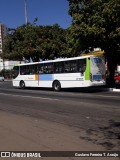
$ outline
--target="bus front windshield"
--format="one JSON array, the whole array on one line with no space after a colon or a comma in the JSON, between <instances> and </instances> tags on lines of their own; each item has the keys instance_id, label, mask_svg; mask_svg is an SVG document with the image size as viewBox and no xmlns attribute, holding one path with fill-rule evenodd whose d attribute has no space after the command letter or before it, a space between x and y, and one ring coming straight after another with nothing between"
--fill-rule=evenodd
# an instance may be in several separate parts
<instances>
[{"instance_id":1,"label":"bus front windshield","mask_svg":"<svg viewBox=\"0 0 120 160\"><path fill-rule=\"evenodd\" d=\"M14 68L13 66L13 79L14 79L18 76L19 72L19 66L15 66Z\"/></svg>"}]
</instances>

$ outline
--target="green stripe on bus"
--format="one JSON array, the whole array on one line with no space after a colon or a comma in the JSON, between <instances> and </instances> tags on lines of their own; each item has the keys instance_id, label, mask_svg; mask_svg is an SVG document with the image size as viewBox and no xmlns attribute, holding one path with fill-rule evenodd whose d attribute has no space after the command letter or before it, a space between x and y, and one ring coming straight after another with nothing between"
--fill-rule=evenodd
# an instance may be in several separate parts
<instances>
[{"instance_id":1,"label":"green stripe on bus","mask_svg":"<svg viewBox=\"0 0 120 160\"><path fill-rule=\"evenodd\" d=\"M85 59L87 60L86 65L85 76L85 80L90 80L90 58Z\"/></svg>"}]
</instances>

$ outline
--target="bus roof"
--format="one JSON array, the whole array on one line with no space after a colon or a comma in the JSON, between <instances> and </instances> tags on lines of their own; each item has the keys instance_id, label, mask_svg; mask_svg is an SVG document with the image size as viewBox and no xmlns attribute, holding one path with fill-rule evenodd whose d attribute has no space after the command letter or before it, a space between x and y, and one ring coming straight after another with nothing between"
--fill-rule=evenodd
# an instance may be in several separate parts
<instances>
[{"instance_id":1,"label":"bus roof","mask_svg":"<svg viewBox=\"0 0 120 160\"><path fill-rule=\"evenodd\" d=\"M86 54L82 54L83 56L87 56L92 55L97 56L104 55L104 51L98 51L100 52L96 51L98 52L91 52Z\"/></svg>"},{"instance_id":2,"label":"bus roof","mask_svg":"<svg viewBox=\"0 0 120 160\"><path fill-rule=\"evenodd\" d=\"M37 62L33 62L16 65L18 66L31 65L36 64L49 63L53 63L51 62L55 63L53 62L59 62L72 60L85 59L90 57L94 57L95 56L96 58L96 55L92 55L94 54L91 55L87 55L75 57L67 58L58 58L54 60L48 60Z\"/></svg>"}]
</instances>

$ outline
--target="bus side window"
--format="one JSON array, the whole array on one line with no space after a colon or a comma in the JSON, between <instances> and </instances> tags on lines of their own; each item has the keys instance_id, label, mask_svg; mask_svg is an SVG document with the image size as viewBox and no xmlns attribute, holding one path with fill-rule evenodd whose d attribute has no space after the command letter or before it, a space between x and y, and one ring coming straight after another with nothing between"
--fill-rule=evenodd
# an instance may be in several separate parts
<instances>
[{"instance_id":1,"label":"bus side window","mask_svg":"<svg viewBox=\"0 0 120 160\"><path fill-rule=\"evenodd\" d=\"M35 65L30 65L28 69L28 74L33 75L36 73L36 69L35 66L37 65L33 64Z\"/></svg>"},{"instance_id":2,"label":"bus side window","mask_svg":"<svg viewBox=\"0 0 120 160\"><path fill-rule=\"evenodd\" d=\"M66 61L65 64L65 72L68 73L76 73L77 71L77 61L75 60L69 60L71 61Z\"/></svg>"},{"instance_id":3,"label":"bus side window","mask_svg":"<svg viewBox=\"0 0 120 160\"><path fill-rule=\"evenodd\" d=\"M20 75L26 75L26 66L20 66Z\"/></svg>"},{"instance_id":4,"label":"bus side window","mask_svg":"<svg viewBox=\"0 0 120 160\"><path fill-rule=\"evenodd\" d=\"M70 73L70 61L65 61L65 73Z\"/></svg>"},{"instance_id":5,"label":"bus side window","mask_svg":"<svg viewBox=\"0 0 120 160\"><path fill-rule=\"evenodd\" d=\"M38 64L37 69L37 73L39 74L43 74L44 73L44 69L43 64Z\"/></svg>"},{"instance_id":6,"label":"bus side window","mask_svg":"<svg viewBox=\"0 0 120 160\"><path fill-rule=\"evenodd\" d=\"M48 66L48 73L50 74L54 73L54 70L53 63L49 63Z\"/></svg>"},{"instance_id":7,"label":"bus side window","mask_svg":"<svg viewBox=\"0 0 120 160\"><path fill-rule=\"evenodd\" d=\"M44 73L47 74L52 74L53 72L53 63L45 63L44 66Z\"/></svg>"},{"instance_id":8,"label":"bus side window","mask_svg":"<svg viewBox=\"0 0 120 160\"><path fill-rule=\"evenodd\" d=\"M81 59L79 60L78 61L78 71L81 72L85 72L86 66L86 59Z\"/></svg>"},{"instance_id":9,"label":"bus side window","mask_svg":"<svg viewBox=\"0 0 120 160\"><path fill-rule=\"evenodd\" d=\"M48 73L47 64L44 64L44 66L43 73L46 74Z\"/></svg>"},{"instance_id":10,"label":"bus side window","mask_svg":"<svg viewBox=\"0 0 120 160\"><path fill-rule=\"evenodd\" d=\"M54 73L64 73L64 62L55 62L54 65Z\"/></svg>"},{"instance_id":11,"label":"bus side window","mask_svg":"<svg viewBox=\"0 0 120 160\"><path fill-rule=\"evenodd\" d=\"M70 72L73 73L77 72L77 61L76 60L72 60L71 62L70 60Z\"/></svg>"}]
</instances>

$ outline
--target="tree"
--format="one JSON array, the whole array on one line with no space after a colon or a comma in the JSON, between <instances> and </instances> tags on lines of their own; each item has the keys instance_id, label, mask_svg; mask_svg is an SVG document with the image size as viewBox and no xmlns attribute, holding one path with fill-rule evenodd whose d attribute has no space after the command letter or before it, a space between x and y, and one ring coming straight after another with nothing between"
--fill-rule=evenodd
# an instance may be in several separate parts
<instances>
[{"instance_id":1,"label":"tree","mask_svg":"<svg viewBox=\"0 0 120 160\"><path fill-rule=\"evenodd\" d=\"M64 56L66 51L66 30L63 29L59 27L60 26L56 24L52 26L36 26L32 24L28 23L27 25L23 25L17 28L13 31L11 31L9 35L5 38L4 47L4 54L5 58L18 60L19 59L23 59L23 57L27 60L33 59L31 60L35 61L39 61L41 59L53 59L56 57Z\"/></svg>"},{"instance_id":2,"label":"tree","mask_svg":"<svg viewBox=\"0 0 120 160\"><path fill-rule=\"evenodd\" d=\"M103 50L105 51L105 55L107 59L108 63L108 67L110 72L110 83L113 84L114 71L118 62L117 60L119 55L118 56L118 52L117 52L120 47L120 0L90 0L92 1L86 0L68 0L69 4L69 13L72 17L72 24L70 28L69 29L69 46L71 45L73 47L69 47L71 51L75 50L74 51L74 54L79 54L81 49L82 50L90 48L88 47L92 47L94 48L99 47Z\"/></svg>"}]
</instances>

